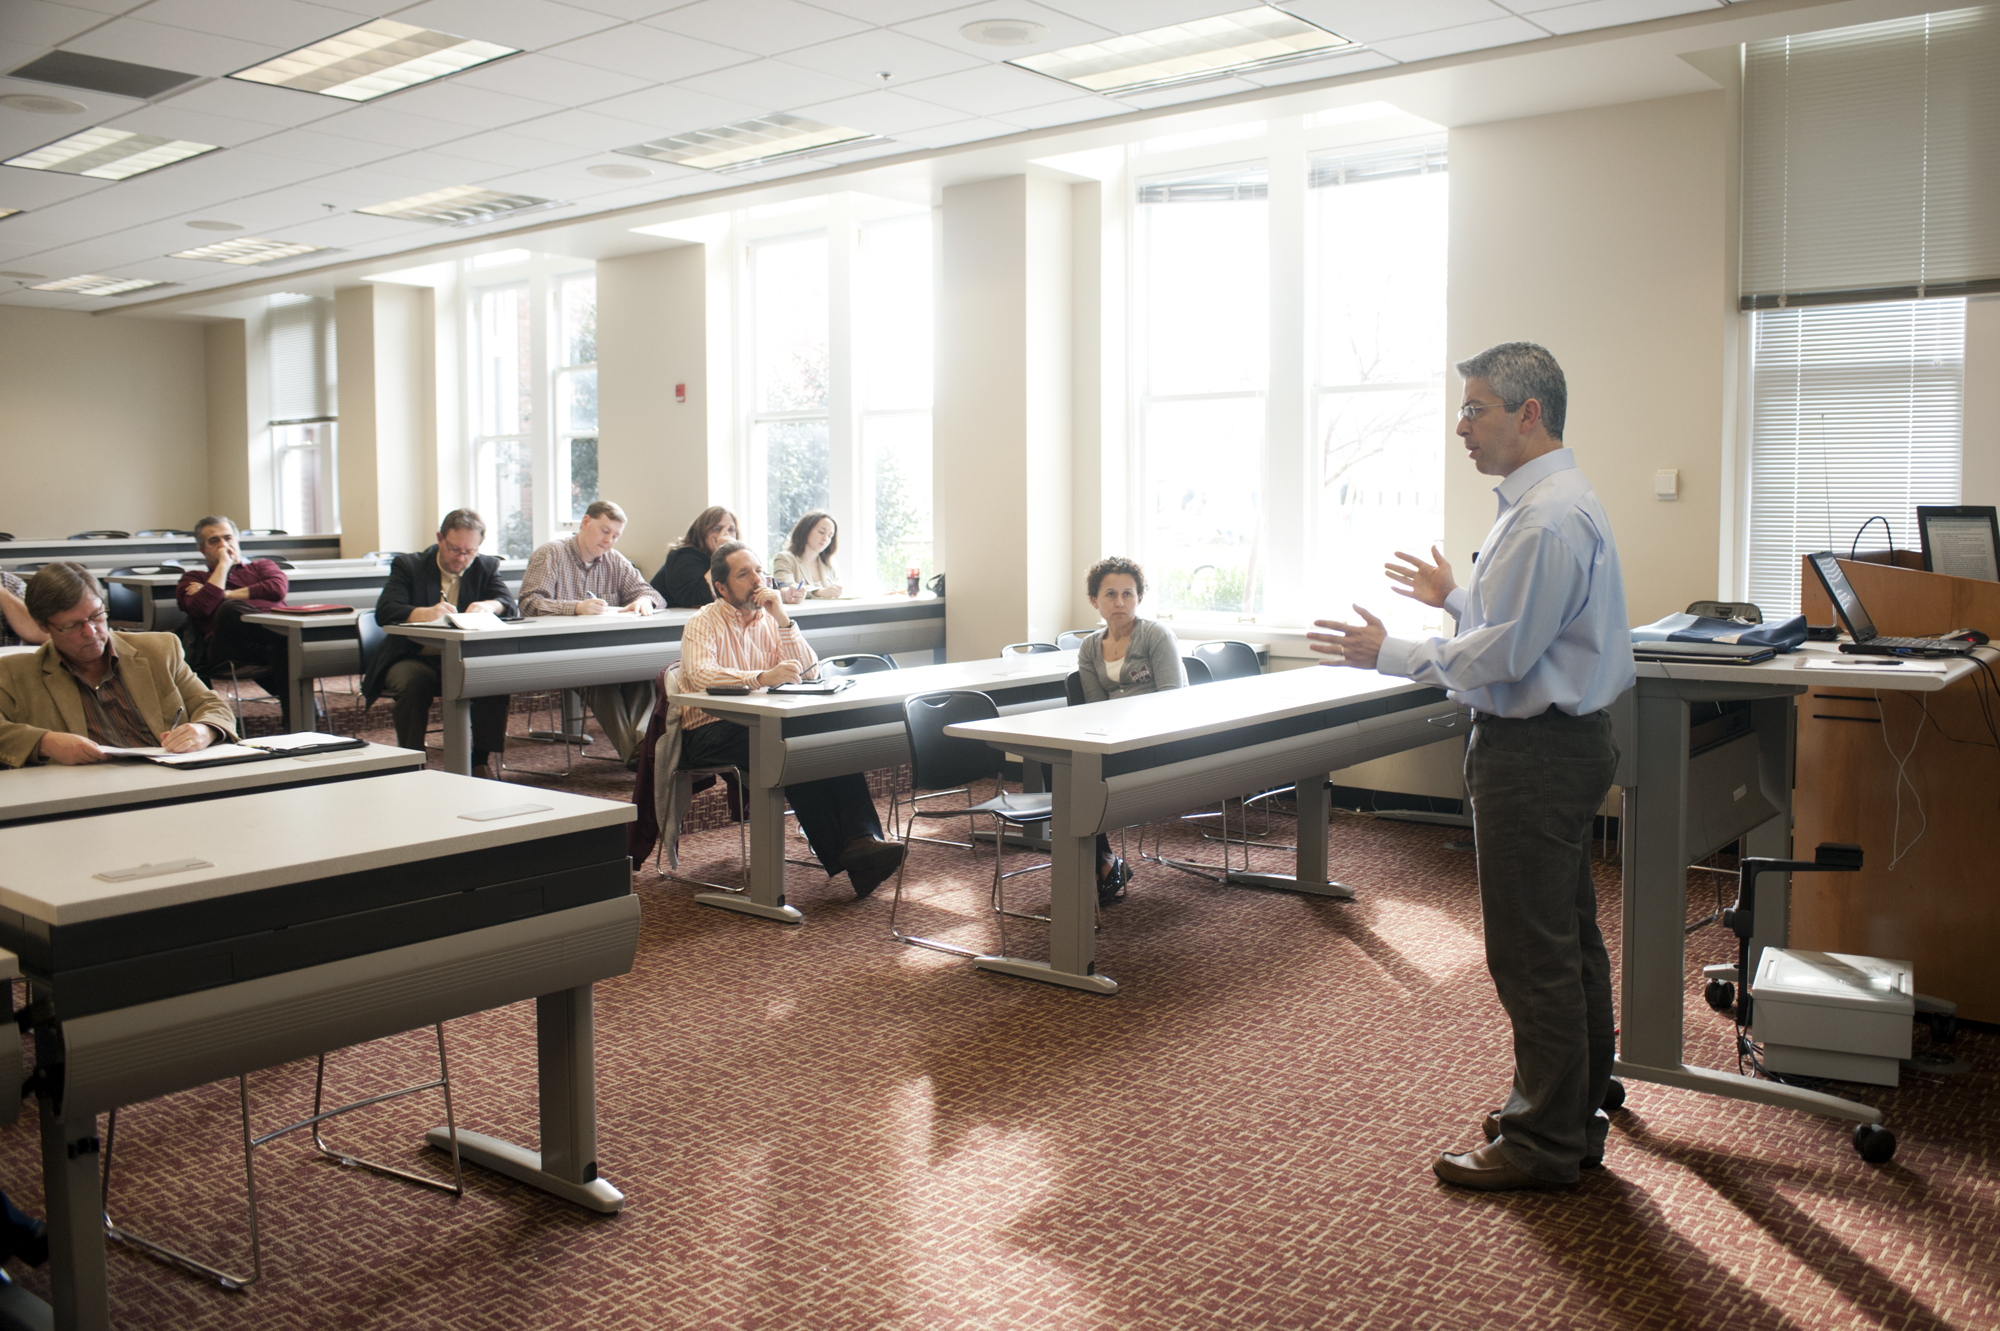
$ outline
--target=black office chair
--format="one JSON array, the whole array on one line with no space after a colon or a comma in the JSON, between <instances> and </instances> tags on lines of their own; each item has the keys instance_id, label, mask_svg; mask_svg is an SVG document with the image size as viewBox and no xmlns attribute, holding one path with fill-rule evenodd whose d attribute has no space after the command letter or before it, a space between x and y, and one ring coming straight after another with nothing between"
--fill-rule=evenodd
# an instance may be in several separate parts
<instances>
[{"instance_id":1,"label":"black office chair","mask_svg":"<svg viewBox=\"0 0 2000 1331\"><path fill-rule=\"evenodd\" d=\"M840 678L898 670L896 663L886 656L876 654L854 653L821 659L818 663L817 671L821 678Z\"/></svg>"},{"instance_id":2,"label":"black office chair","mask_svg":"<svg viewBox=\"0 0 2000 1331\"><path fill-rule=\"evenodd\" d=\"M169 538L185 538L194 539L198 535L194 531L173 529L151 529L139 531L133 534L135 538L146 539Z\"/></svg>"},{"instance_id":3,"label":"black office chair","mask_svg":"<svg viewBox=\"0 0 2000 1331\"><path fill-rule=\"evenodd\" d=\"M1004 754L982 741L945 735L948 725L999 717L998 707L988 695L971 690L924 694L907 700L904 706L906 734L911 757L913 791L969 788L977 781L992 779L996 793L985 801L956 808L911 811L913 818L967 818L969 825L981 813L995 818L994 873L990 905L999 921L1000 952L1007 953L1005 920L1009 917L1043 919L1048 917L1008 912L1004 900L1005 879L1051 866L1047 863L1002 872L1005 830L1047 823L1052 817L1052 796L1047 792L1015 794L999 788ZM909 837L905 836L905 857L898 871L890 924L892 936L902 942L970 958L981 954L959 946L900 932L897 923L908 860Z\"/></svg>"},{"instance_id":4,"label":"black office chair","mask_svg":"<svg viewBox=\"0 0 2000 1331\"><path fill-rule=\"evenodd\" d=\"M17 539L14 534L6 532L0 532L0 542L11 542Z\"/></svg>"},{"instance_id":5,"label":"black office chair","mask_svg":"<svg viewBox=\"0 0 2000 1331\"><path fill-rule=\"evenodd\" d=\"M1084 640L1096 630L1083 629L1064 631L1057 636L1056 645L1059 650L1069 651L1078 649Z\"/></svg>"},{"instance_id":6,"label":"black office chair","mask_svg":"<svg viewBox=\"0 0 2000 1331\"><path fill-rule=\"evenodd\" d=\"M1019 654L1052 653L1061 650L1056 644L1039 642L1022 642L1003 646L1000 650L1000 655Z\"/></svg>"},{"instance_id":7,"label":"black office chair","mask_svg":"<svg viewBox=\"0 0 2000 1331\"><path fill-rule=\"evenodd\" d=\"M294 562L281 556L264 556L282 570L295 570L297 566Z\"/></svg>"},{"instance_id":8,"label":"black office chair","mask_svg":"<svg viewBox=\"0 0 2000 1331\"><path fill-rule=\"evenodd\" d=\"M1204 662L1213 681L1255 676L1262 673L1262 667L1254 647L1247 643L1233 640L1218 640L1198 644L1191 653L1192 657Z\"/></svg>"},{"instance_id":9,"label":"black office chair","mask_svg":"<svg viewBox=\"0 0 2000 1331\"><path fill-rule=\"evenodd\" d=\"M1208 665L1203 659L1193 656L1186 656L1181 659L1190 686L1204 685L1214 682L1214 677Z\"/></svg>"},{"instance_id":10,"label":"black office chair","mask_svg":"<svg viewBox=\"0 0 2000 1331\"><path fill-rule=\"evenodd\" d=\"M1064 680L1066 702L1066 706L1075 706L1082 705L1087 701L1081 683L1081 673L1073 670Z\"/></svg>"},{"instance_id":11,"label":"black office chair","mask_svg":"<svg viewBox=\"0 0 2000 1331\"><path fill-rule=\"evenodd\" d=\"M73 540L130 539L131 533L118 530L105 529L87 531L71 535L66 539Z\"/></svg>"},{"instance_id":12,"label":"black office chair","mask_svg":"<svg viewBox=\"0 0 2000 1331\"><path fill-rule=\"evenodd\" d=\"M101 583L104 594L105 611L111 621L123 623L137 623L143 620L145 594L140 588L110 581L110 578L166 572L162 566L114 568Z\"/></svg>"}]
</instances>

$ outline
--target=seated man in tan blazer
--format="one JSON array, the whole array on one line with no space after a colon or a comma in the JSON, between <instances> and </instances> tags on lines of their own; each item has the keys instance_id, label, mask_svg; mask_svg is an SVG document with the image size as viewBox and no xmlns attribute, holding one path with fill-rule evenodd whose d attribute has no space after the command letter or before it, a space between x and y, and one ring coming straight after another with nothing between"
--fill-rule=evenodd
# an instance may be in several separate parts
<instances>
[{"instance_id":1,"label":"seated man in tan blazer","mask_svg":"<svg viewBox=\"0 0 2000 1331\"><path fill-rule=\"evenodd\" d=\"M75 764L102 761L104 747L163 747L173 752L189 752L234 739L234 718L227 703L201 683L186 666L179 641L173 634L110 632L100 583L83 565L65 561L44 566L27 584L24 607L49 639L37 652L0 658L0 764L17 767L44 762Z\"/></svg>"}]
</instances>

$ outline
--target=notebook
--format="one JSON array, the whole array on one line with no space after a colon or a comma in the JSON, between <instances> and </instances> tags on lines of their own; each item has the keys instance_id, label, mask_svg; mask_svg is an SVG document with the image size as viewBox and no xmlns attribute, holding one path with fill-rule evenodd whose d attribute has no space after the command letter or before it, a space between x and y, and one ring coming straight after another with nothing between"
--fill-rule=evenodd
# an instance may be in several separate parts
<instances>
[{"instance_id":1,"label":"notebook","mask_svg":"<svg viewBox=\"0 0 2000 1331\"><path fill-rule=\"evenodd\" d=\"M1853 641L1840 647L1842 651L1863 654L1942 656L1971 655L1973 644L1951 639L1928 637L1894 637L1879 634L1852 586L1838 565L1837 557L1831 551L1806 555L1807 560L1827 592L1839 617Z\"/></svg>"}]
</instances>

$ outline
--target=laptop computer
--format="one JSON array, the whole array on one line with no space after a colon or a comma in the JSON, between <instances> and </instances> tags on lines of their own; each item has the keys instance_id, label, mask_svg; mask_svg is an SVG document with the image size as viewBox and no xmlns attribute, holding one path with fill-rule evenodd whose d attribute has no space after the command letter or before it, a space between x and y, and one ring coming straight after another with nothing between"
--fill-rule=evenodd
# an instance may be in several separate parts
<instances>
[{"instance_id":1,"label":"laptop computer","mask_svg":"<svg viewBox=\"0 0 2000 1331\"><path fill-rule=\"evenodd\" d=\"M1883 655L1950 656L1970 655L1974 644L1954 639L1927 637L1893 637L1879 634L1852 586L1838 566L1837 558L1832 552L1819 552L1805 556L1827 593L1853 642L1841 644L1840 650L1847 653Z\"/></svg>"}]
</instances>

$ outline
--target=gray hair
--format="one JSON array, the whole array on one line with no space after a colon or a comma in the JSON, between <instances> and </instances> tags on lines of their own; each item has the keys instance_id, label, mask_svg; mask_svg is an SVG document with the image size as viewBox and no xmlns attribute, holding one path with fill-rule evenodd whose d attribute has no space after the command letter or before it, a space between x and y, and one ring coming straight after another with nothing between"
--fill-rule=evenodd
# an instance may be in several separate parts
<instances>
[{"instance_id":1,"label":"gray hair","mask_svg":"<svg viewBox=\"0 0 2000 1331\"><path fill-rule=\"evenodd\" d=\"M197 524L195 530L196 539L199 543L207 529L218 526L227 527L232 535L240 536L240 532L233 520L226 516L218 515L210 515L202 518Z\"/></svg>"},{"instance_id":2,"label":"gray hair","mask_svg":"<svg viewBox=\"0 0 2000 1331\"><path fill-rule=\"evenodd\" d=\"M1540 403L1544 428L1553 440L1561 441L1566 417L1566 381L1563 371L1551 353L1539 345L1526 342L1506 342L1491 347L1466 360L1456 363L1457 374L1466 379L1484 379L1502 399L1507 411L1515 411L1530 398Z\"/></svg>"}]
</instances>

